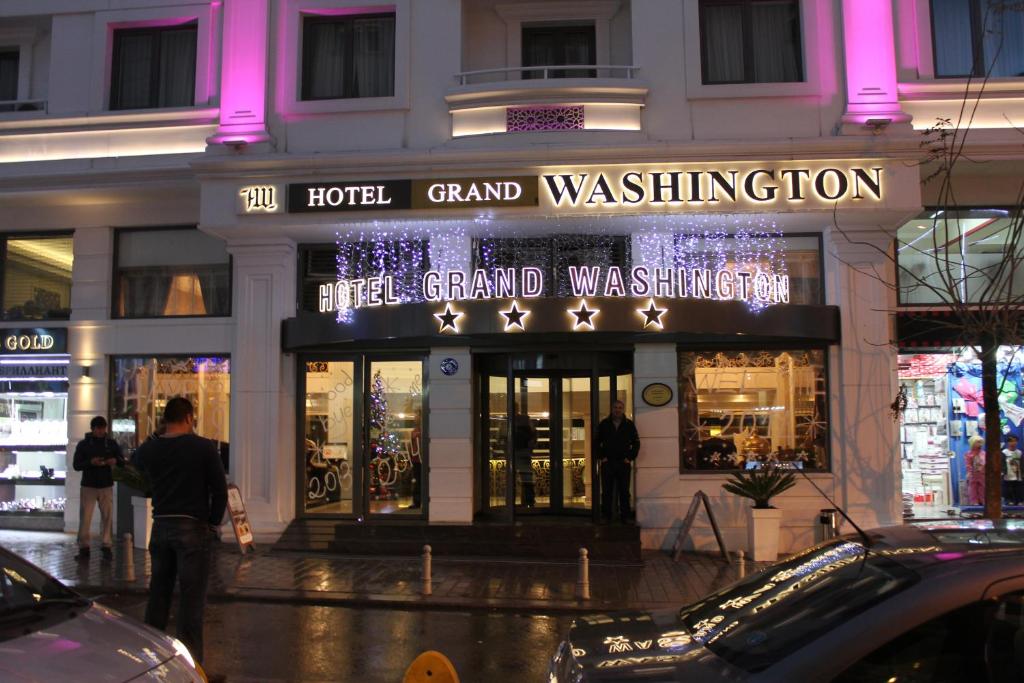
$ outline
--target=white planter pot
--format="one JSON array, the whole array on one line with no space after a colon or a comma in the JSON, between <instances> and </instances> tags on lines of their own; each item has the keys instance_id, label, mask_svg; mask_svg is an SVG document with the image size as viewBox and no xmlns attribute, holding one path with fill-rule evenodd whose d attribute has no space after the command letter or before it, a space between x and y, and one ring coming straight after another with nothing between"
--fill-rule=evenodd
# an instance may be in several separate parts
<instances>
[{"instance_id":1,"label":"white planter pot","mask_svg":"<svg viewBox=\"0 0 1024 683\"><path fill-rule=\"evenodd\" d=\"M748 511L748 551L750 558L754 561L775 561L778 557L780 526L782 515L782 510L777 508L759 509L751 507Z\"/></svg>"},{"instance_id":2,"label":"white planter pot","mask_svg":"<svg viewBox=\"0 0 1024 683\"><path fill-rule=\"evenodd\" d=\"M149 544L152 527L152 503L150 498L132 496L131 500L133 512L133 543L135 548L147 549Z\"/></svg>"}]
</instances>

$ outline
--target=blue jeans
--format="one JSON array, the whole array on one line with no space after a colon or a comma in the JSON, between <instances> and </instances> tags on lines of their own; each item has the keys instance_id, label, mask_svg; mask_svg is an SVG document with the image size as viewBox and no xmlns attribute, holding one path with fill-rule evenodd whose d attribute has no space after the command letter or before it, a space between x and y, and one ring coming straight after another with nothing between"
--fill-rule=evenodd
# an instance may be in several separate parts
<instances>
[{"instance_id":1,"label":"blue jeans","mask_svg":"<svg viewBox=\"0 0 1024 683\"><path fill-rule=\"evenodd\" d=\"M179 583L180 593L176 621L178 637L198 662L203 661L203 618L209 573L210 547L210 532L206 523L187 518L155 518L149 548L151 559L151 575L149 595L144 622L160 630L166 630L175 583Z\"/></svg>"}]
</instances>

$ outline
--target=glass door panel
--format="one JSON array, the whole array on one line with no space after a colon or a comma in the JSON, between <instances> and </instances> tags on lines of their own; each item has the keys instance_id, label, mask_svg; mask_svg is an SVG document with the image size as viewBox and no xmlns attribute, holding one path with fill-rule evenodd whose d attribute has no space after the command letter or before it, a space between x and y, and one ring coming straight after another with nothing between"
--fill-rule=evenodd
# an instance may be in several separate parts
<instances>
[{"instance_id":1,"label":"glass door panel","mask_svg":"<svg viewBox=\"0 0 1024 683\"><path fill-rule=\"evenodd\" d=\"M561 455L562 492L561 499L563 508L589 509L592 503L592 462L591 458L593 431L591 404L591 380L587 377L562 377L561 416Z\"/></svg>"},{"instance_id":2,"label":"glass door panel","mask_svg":"<svg viewBox=\"0 0 1024 683\"><path fill-rule=\"evenodd\" d=\"M487 506L491 508L505 508L508 496L509 452L508 409L508 380L506 375L486 377L486 402L487 408L485 428L485 446L487 453L487 479L486 486Z\"/></svg>"},{"instance_id":3,"label":"glass door panel","mask_svg":"<svg viewBox=\"0 0 1024 683\"><path fill-rule=\"evenodd\" d=\"M515 377L515 413L512 426L513 454L513 465L515 476L515 509L549 509L551 502L551 451L553 443L551 431L551 381L545 377Z\"/></svg>"},{"instance_id":4,"label":"glass door panel","mask_svg":"<svg viewBox=\"0 0 1024 683\"><path fill-rule=\"evenodd\" d=\"M304 419L305 484L303 488L304 510L310 514L352 514L354 509L353 465L358 448L358 433L355 428L356 367L353 361L333 361L329 362L311 362L306 364L306 389Z\"/></svg>"},{"instance_id":5,"label":"glass door panel","mask_svg":"<svg viewBox=\"0 0 1024 683\"><path fill-rule=\"evenodd\" d=\"M423 413L422 386L423 363L419 360L404 361L370 361L369 366L369 383L366 408L367 412L368 443L365 473L370 514L388 514L421 515L423 480L421 454L422 417Z\"/></svg>"}]
</instances>

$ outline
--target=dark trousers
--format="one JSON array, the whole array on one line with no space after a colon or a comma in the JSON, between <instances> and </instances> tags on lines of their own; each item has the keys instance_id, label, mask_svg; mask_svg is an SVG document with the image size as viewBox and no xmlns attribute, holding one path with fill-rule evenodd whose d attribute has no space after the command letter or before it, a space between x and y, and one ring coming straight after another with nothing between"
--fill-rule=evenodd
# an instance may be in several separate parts
<instances>
[{"instance_id":1,"label":"dark trousers","mask_svg":"<svg viewBox=\"0 0 1024 683\"><path fill-rule=\"evenodd\" d=\"M1004 480L1002 483L1002 493L1004 501L1008 504L1019 504L1024 501L1024 481L1011 481Z\"/></svg>"},{"instance_id":2,"label":"dark trousers","mask_svg":"<svg viewBox=\"0 0 1024 683\"><path fill-rule=\"evenodd\" d=\"M186 518L158 518L154 520L149 548L151 559L151 575L149 595L144 622L160 630L166 630L175 582L179 584L180 593L176 624L178 637L198 662L203 661L203 621L209 571L210 545L210 532L206 523Z\"/></svg>"},{"instance_id":3,"label":"dark trousers","mask_svg":"<svg viewBox=\"0 0 1024 683\"><path fill-rule=\"evenodd\" d=\"M613 498L617 497L619 512L624 521L631 519L632 515L630 507L630 496L629 492L630 484L631 464L624 461L616 461L610 460L602 464L601 471L602 499L602 513L605 518L611 519L614 502Z\"/></svg>"}]
</instances>

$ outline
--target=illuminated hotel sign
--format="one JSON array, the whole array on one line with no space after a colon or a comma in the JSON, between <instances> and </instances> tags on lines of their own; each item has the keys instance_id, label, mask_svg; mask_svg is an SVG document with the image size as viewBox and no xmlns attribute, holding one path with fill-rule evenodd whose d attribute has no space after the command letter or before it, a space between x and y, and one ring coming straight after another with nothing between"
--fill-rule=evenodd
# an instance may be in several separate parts
<instances>
[{"instance_id":1,"label":"illuminated hotel sign","mask_svg":"<svg viewBox=\"0 0 1024 683\"><path fill-rule=\"evenodd\" d=\"M526 207L557 210L598 208L611 211L718 212L804 207L809 204L824 208L839 203L883 201L885 179L884 168L869 163L853 166L837 162L724 163L711 166L669 165L611 166L587 168L559 167L535 176L506 176L469 178L369 180L288 184L284 198L278 185L251 185L239 189L239 212L245 214L274 213L311 213Z\"/></svg>"},{"instance_id":2,"label":"illuminated hotel sign","mask_svg":"<svg viewBox=\"0 0 1024 683\"><path fill-rule=\"evenodd\" d=\"M569 270L570 295L574 298L596 297L613 298L683 298L746 301L763 304L788 303L790 298L788 275L727 268L655 268L636 266L625 272L620 267L572 266ZM515 268L477 269L471 272L453 270L445 272L429 271L423 275L421 283L422 299L429 302L453 302L471 300L539 298L544 290L544 271L535 267ZM323 313L352 309L399 304L403 302L396 292L395 275L352 279L319 285L319 310Z\"/></svg>"}]
</instances>

